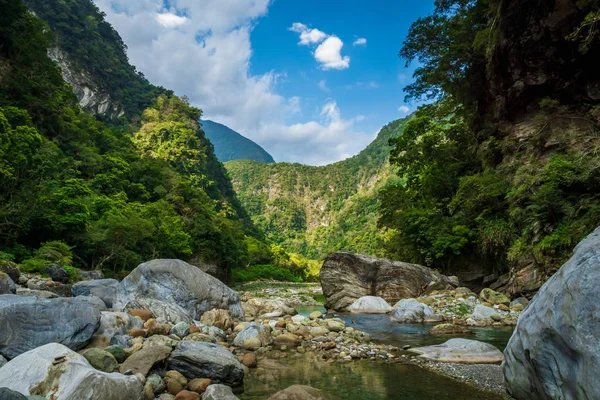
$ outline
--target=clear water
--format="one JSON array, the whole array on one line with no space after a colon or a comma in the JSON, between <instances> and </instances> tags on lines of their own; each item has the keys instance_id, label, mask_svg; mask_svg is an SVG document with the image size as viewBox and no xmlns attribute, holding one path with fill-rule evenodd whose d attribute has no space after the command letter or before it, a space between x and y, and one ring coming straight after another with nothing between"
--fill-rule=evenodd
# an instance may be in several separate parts
<instances>
[{"instance_id":1,"label":"clear water","mask_svg":"<svg viewBox=\"0 0 600 400\"><path fill-rule=\"evenodd\" d=\"M271 368L252 370L245 380L245 392L239 396L241 400L263 400L280 390L295 384L301 384L314 387L329 395L331 399L368 400L384 400L391 399L416 400L501 400L501 396L479 391L467 385L415 366L363 360L346 363L326 362L321 360L313 353L272 362Z\"/></svg>"},{"instance_id":2,"label":"clear water","mask_svg":"<svg viewBox=\"0 0 600 400\"><path fill-rule=\"evenodd\" d=\"M502 396L480 391L467 385L415 366L377 361L362 360L345 363L325 361L315 354L301 354L290 353L289 357L276 361L268 360L266 366L251 371L245 382L245 392L238 397L243 400L265 399L276 392L295 384L309 385L330 395L332 399L365 400L382 400L391 399L414 400L501 400ZM339 314L347 325L368 333L378 342L398 346L410 345L415 347L442 343L455 336L434 336L427 333L434 324L400 324L390 321L388 315L350 314ZM473 334L460 336L490 343L503 350L512 332L512 328L479 328L473 330ZM298 307L299 314L306 315L313 311L326 311L322 306Z\"/></svg>"}]
</instances>

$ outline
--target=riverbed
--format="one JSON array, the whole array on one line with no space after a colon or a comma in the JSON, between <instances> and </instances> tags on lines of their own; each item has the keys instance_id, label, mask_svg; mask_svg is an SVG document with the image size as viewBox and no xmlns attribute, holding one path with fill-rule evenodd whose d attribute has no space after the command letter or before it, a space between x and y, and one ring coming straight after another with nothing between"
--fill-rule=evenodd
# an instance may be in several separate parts
<instances>
[{"instance_id":1,"label":"riverbed","mask_svg":"<svg viewBox=\"0 0 600 400\"><path fill-rule=\"evenodd\" d=\"M258 369L252 370L245 382L245 391L239 398L243 400L266 399L272 394L294 384L308 385L318 389L331 396L331 399L368 400L400 399L405 400L502 400L503 396L479 390L471 386L414 365L367 360L358 360L344 363L324 360L317 354L301 354L290 352L287 357L277 360L266 360ZM398 347L409 345L413 347L442 343L455 336L438 335L434 336L427 334L432 324L400 324L390 321L388 315L360 314L337 314L347 325L370 334L375 341ZM513 328L475 328L473 334L459 336L491 343L503 351ZM298 307L299 314L306 315L313 311L325 311L320 305L315 307Z\"/></svg>"}]
</instances>

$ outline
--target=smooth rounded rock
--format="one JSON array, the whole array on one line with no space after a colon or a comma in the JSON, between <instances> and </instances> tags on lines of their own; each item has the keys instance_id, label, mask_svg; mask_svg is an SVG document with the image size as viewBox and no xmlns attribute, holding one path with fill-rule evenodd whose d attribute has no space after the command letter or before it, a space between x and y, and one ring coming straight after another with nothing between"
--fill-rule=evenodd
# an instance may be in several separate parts
<instances>
[{"instance_id":1,"label":"smooth rounded rock","mask_svg":"<svg viewBox=\"0 0 600 400\"><path fill-rule=\"evenodd\" d=\"M106 305L110 308L112 307L116 297L116 292L119 282L114 279L103 279L99 280L83 281L74 284L71 289L73 296L89 296L91 295L96 296L103 300Z\"/></svg>"},{"instance_id":2,"label":"smooth rounded rock","mask_svg":"<svg viewBox=\"0 0 600 400\"><path fill-rule=\"evenodd\" d=\"M439 322L443 321L443 316L437 314L428 306L419 302L415 299L403 299L395 305L395 309L390 316L390 320L403 323L418 323Z\"/></svg>"},{"instance_id":3,"label":"smooth rounded rock","mask_svg":"<svg viewBox=\"0 0 600 400\"><path fill-rule=\"evenodd\" d=\"M293 385L285 389L276 393L267 399L270 400L325 400L330 398L318 390L309 386L303 385Z\"/></svg>"},{"instance_id":4,"label":"smooth rounded rock","mask_svg":"<svg viewBox=\"0 0 600 400\"><path fill-rule=\"evenodd\" d=\"M119 371L119 366L117 361L114 356L110 353L98 348L92 348L81 351L81 353L86 359L90 364L93 367L101 371L110 373Z\"/></svg>"},{"instance_id":5,"label":"smooth rounded rock","mask_svg":"<svg viewBox=\"0 0 600 400\"><path fill-rule=\"evenodd\" d=\"M479 364L500 364L504 358L502 353L494 346L490 344L473 340L458 338L456 339L451 339L442 344L409 349L408 351L417 354L421 357L439 362L452 363Z\"/></svg>"},{"instance_id":6,"label":"smooth rounded rock","mask_svg":"<svg viewBox=\"0 0 600 400\"><path fill-rule=\"evenodd\" d=\"M348 307L348 311L355 313L380 314L381 313L385 314L392 311L394 309L383 298L375 296L363 296L357 300L351 305Z\"/></svg>"},{"instance_id":7,"label":"smooth rounded rock","mask_svg":"<svg viewBox=\"0 0 600 400\"><path fill-rule=\"evenodd\" d=\"M266 346L272 343L272 338L270 330L270 327L253 322L247 325L242 331L238 333L233 342L234 345L249 350L257 350L258 348Z\"/></svg>"},{"instance_id":8,"label":"smooth rounded rock","mask_svg":"<svg viewBox=\"0 0 600 400\"><path fill-rule=\"evenodd\" d=\"M206 390L202 396L202 400L239 400L233 393L231 387L225 385L219 384L211 384Z\"/></svg>"}]
</instances>

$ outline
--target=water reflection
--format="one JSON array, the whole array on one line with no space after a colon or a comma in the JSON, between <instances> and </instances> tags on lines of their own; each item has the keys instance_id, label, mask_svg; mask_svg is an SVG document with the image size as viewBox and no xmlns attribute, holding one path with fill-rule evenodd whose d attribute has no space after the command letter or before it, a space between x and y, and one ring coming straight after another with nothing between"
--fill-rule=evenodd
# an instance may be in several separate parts
<instances>
[{"instance_id":1,"label":"water reflection","mask_svg":"<svg viewBox=\"0 0 600 400\"><path fill-rule=\"evenodd\" d=\"M454 400L461 399L484 400L501 400L500 396L476 390L468 386L412 365L393 364L364 360L341 364L322 361L315 354L297 355L278 361L266 360L258 369L251 371L245 382L245 393L239 396L241 400L265 399L276 392L294 384L302 384L312 386L330 395L332 399L371 400L398 399L409 400Z\"/></svg>"}]
</instances>

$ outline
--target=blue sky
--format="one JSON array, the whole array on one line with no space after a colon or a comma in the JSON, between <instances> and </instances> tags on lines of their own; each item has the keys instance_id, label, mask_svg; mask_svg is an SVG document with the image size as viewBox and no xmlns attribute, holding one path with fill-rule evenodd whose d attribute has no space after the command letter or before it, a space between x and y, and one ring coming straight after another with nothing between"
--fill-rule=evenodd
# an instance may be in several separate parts
<instances>
[{"instance_id":1,"label":"blue sky","mask_svg":"<svg viewBox=\"0 0 600 400\"><path fill-rule=\"evenodd\" d=\"M368 144L382 125L404 116L415 108L414 104L404 105L402 88L410 82L414 66L406 70L397 54L412 22L432 11L433 1L369 1L212 0L94 0L126 42L131 61L154 83L173 89L178 94L188 96L194 104L202 108L205 117L227 125L260 144L278 160L320 165L337 161L357 153Z\"/></svg>"}]
</instances>

